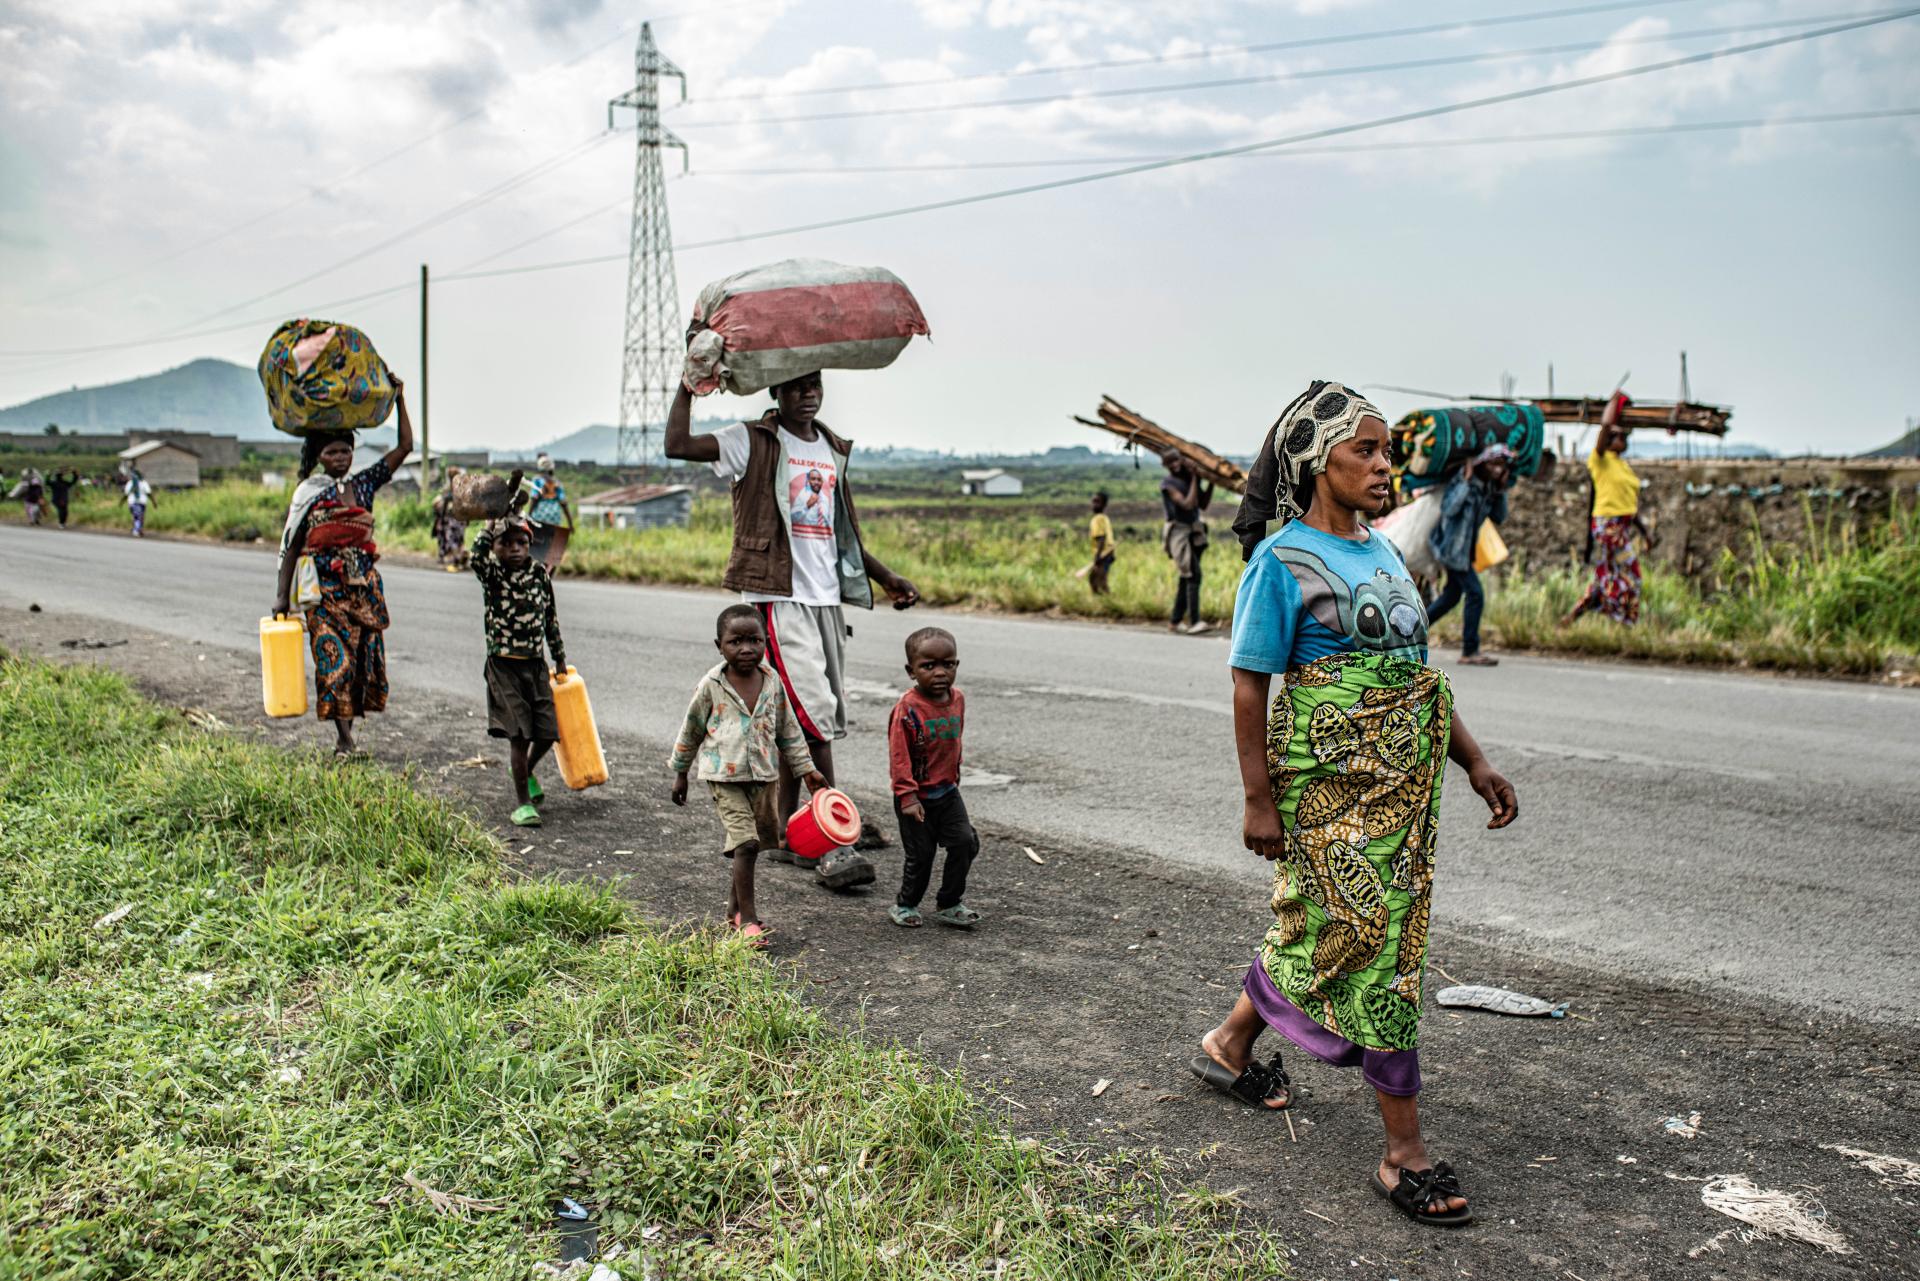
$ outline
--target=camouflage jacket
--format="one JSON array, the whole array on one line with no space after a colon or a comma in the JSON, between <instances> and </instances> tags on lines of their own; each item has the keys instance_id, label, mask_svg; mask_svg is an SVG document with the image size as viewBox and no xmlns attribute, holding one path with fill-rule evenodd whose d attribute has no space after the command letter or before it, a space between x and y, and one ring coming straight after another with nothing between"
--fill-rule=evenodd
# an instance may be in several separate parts
<instances>
[{"instance_id":1,"label":"camouflage jacket","mask_svg":"<svg viewBox=\"0 0 1920 1281\"><path fill-rule=\"evenodd\" d=\"M544 565L534 560L518 571L509 571L493 556L493 534L484 531L472 546L470 563L483 588L487 652L491 656L540 658L544 641L556 670L565 670L566 664L550 574Z\"/></svg>"}]
</instances>

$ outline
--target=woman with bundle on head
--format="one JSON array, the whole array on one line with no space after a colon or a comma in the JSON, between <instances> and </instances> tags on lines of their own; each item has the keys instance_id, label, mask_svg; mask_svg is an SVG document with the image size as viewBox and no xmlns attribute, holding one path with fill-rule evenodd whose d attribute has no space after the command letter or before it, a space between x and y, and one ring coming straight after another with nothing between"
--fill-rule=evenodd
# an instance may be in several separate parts
<instances>
[{"instance_id":1,"label":"woman with bundle on head","mask_svg":"<svg viewBox=\"0 0 1920 1281\"><path fill-rule=\"evenodd\" d=\"M1373 1187L1416 1222L1450 1226L1469 1222L1472 1214L1452 1166L1429 1159L1419 1125L1417 1040L1444 758L1457 762L1491 810L1490 828L1504 827L1518 815L1514 789L1488 762L1457 715L1446 675L1427 664L1426 615L1399 551L1364 523L1391 502L1388 426L1377 408L1340 383L1314 382L1276 421L1250 474L1235 528L1248 562L1238 587L1231 650L1235 736L1245 796L1242 837L1247 848L1277 864L1271 925L1229 1018L1205 1036L1191 1069L1210 1085L1256 1107L1278 1110L1292 1105L1292 1085L1278 1053L1262 1063L1253 1053L1257 1038L1270 1026L1313 1056L1339 1066L1357 1066L1375 1091L1386 1134L1385 1153L1370 1177ZM1273 676L1282 676L1281 696L1269 703Z\"/></svg>"},{"instance_id":2,"label":"woman with bundle on head","mask_svg":"<svg viewBox=\"0 0 1920 1281\"><path fill-rule=\"evenodd\" d=\"M1619 422L1622 411L1631 403L1625 393L1616 391L1604 410L1594 447L1587 461L1592 488L1586 558L1591 560L1596 545L1600 553L1589 589L1559 623L1567 627L1591 609L1625 625L1638 623L1643 579L1634 540L1636 532L1651 551L1657 542L1639 514L1640 480L1624 458L1630 429Z\"/></svg>"},{"instance_id":3,"label":"woman with bundle on head","mask_svg":"<svg viewBox=\"0 0 1920 1281\"><path fill-rule=\"evenodd\" d=\"M306 629L313 659L317 716L335 723L337 757L358 755L351 724L357 717L385 709L388 694L383 635L390 622L373 539L373 499L413 449L413 434L400 378L391 378L399 413L397 445L372 465L351 476L355 441L352 432L309 432L303 439L299 484L294 492L283 532L274 615L289 613L299 560L311 557L318 597L299 601L307 612Z\"/></svg>"}]
</instances>

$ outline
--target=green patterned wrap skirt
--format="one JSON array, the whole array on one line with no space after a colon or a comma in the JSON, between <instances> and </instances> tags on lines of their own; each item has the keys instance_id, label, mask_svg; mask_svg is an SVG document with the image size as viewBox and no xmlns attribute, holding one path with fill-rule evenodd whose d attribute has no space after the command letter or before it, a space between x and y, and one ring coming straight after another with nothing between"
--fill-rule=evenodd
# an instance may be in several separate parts
<instances>
[{"instance_id":1,"label":"green patterned wrap skirt","mask_svg":"<svg viewBox=\"0 0 1920 1281\"><path fill-rule=\"evenodd\" d=\"M1269 780L1286 838L1286 857L1277 865L1272 907L1276 918L1261 946L1261 964L1280 993L1315 1022L1364 1049L1409 1050L1417 1045L1438 817L1452 717L1452 688L1442 671L1409 660L1380 654L1338 654L1290 670L1272 708L1267 743Z\"/></svg>"}]
</instances>

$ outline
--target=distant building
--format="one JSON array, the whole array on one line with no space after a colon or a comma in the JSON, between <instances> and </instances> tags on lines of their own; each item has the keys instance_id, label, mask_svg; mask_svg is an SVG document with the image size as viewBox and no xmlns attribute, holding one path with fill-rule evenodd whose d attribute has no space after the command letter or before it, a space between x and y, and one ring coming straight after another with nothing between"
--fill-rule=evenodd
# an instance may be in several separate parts
<instances>
[{"instance_id":1,"label":"distant building","mask_svg":"<svg viewBox=\"0 0 1920 1281\"><path fill-rule=\"evenodd\" d=\"M1006 497L1022 495L1024 487L1021 479L1002 468L985 469L966 469L961 472L962 485L961 492L968 496Z\"/></svg>"},{"instance_id":2,"label":"distant building","mask_svg":"<svg viewBox=\"0 0 1920 1281\"><path fill-rule=\"evenodd\" d=\"M154 440L122 450L117 455L123 468L137 468L145 480L156 489L174 489L196 487L200 484L200 460L193 450L169 441Z\"/></svg>"},{"instance_id":3,"label":"distant building","mask_svg":"<svg viewBox=\"0 0 1920 1281\"><path fill-rule=\"evenodd\" d=\"M689 522L692 504L692 488L685 485L637 484L599 492L582 499L576 507L580 526L620 529L644 529L668 526L685 526Z\"/></svg>"}]
</instances>

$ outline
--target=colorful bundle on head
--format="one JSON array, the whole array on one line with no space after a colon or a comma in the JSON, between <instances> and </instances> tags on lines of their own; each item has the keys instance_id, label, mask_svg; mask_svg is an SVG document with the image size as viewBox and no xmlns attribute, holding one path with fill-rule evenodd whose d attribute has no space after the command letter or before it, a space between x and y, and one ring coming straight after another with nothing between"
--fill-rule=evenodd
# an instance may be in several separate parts
<instances>
[{"instance_id":1,"label":"colorful bundle on head","mask_svg":"<svg viewBox=\"0 0 1920 1281\"><path fill-rule=\"evenodd\" d=\"M316 431L362 431L380 426L390 414L397 396L389 371L366 334L351 325L303 318L286 322L272 334L257 365L274 427L293 436Z\"/></svg>"}]
</instances>

